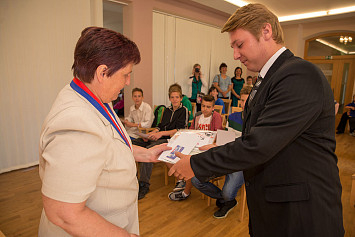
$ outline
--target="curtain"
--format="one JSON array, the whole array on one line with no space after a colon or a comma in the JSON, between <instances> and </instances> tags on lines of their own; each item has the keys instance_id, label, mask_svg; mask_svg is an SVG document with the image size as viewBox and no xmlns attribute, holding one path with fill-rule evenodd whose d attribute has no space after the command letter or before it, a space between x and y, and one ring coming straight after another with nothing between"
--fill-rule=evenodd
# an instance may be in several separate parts
<instances>
[{"instance_id":1,"label":"curtain","mask_svg":"<svg viewBox=\"0 0 355 237\"><path fill-rule=\"evenodd\" d=\"M71 81L72 77L71 67L73 62L73 52L81 31L86 27L94 23L91 18L94 5L99 6L98 0L77 0L73 1L69 0L54 1L40 0L0 0L0 7L0 90L0 106L1 110L0 129L1 140L0 145L0 173L37 164L39 151L39 138L43 121L58 93L63 87Z\"/></svg>"},{"instance_id":2,"label":"curtain","mask_svg":"<svg viewBox=\"0 0 355 237\"><path fill-rule=\"evenodd\" d=\"M195 63L201 64L201 70L208 84L208 88L212 85L212 81L215 75L219 73L219 65L224 61L228 66L227 76L234 77L234 68L241 65L240 62L233 59L233 51L230 46L228 33L220 34L220 28L202 23L159 12L153 12L153 104L156 105L162 104L169 105L168 93L168 89L170 85L176 82L182 86L183 94L188 94L188 88L187 81L192 71L192 68Z\"/></svg>"}]
</instances>

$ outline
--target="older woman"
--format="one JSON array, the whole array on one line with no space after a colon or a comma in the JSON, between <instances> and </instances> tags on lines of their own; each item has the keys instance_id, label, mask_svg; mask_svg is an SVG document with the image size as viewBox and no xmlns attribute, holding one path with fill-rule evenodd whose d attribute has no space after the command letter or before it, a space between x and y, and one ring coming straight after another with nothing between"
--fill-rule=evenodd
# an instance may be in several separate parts
<instances>
[{"instance_id":1,"label":"older woman","mask_svg":"<svg viewBox=\"0 0 355 237\"><path fill-rule=\"evenodd\" d=\"M219 67L220 74L218 74L214 77L213 82L213 86L216 87L219 93L218 96L219 98L228 99L230 98L230 92L232 89L232 84L231 79L227 74L226 76L227 70L227 66L225 63L221 63L221 64Z\"/></svg>"},{"instance_id":2,"label":"older woman","mask_svg":"<svg viewBox=\"0 0 355 237\"><path fill-rule=\"evenodd\" d=\"M140 62L140 54L136 44L120 34L107 29L95 27L90 27L83 30L75 48L73 70L74 78L71 83L64 87L57 97L44 123L40 138L40 176L42 180L42 193L44 210L42 213L38 236L135 236L139 234L137 199L138 188L135 161L146 162L154 162L162 151L168 149L165 144L148 149L133 146L122 124L113 111L111 101L116 99L120 91L125 85L129 85L133 65Z\"/></svg>"}]
</instances>

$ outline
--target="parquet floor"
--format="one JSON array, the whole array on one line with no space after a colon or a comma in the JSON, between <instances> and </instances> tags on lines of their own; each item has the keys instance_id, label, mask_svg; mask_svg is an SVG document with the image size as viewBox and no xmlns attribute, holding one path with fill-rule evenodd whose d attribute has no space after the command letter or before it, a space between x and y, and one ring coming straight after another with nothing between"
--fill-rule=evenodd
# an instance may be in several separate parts
<instances>
[{"instance_id":1,"label":"parquet floor","mask_svg":"<svg viewBox=\"0 0 355 237\"><path fill-rule=\"evenodd\" d=\"M186 201L174 202L170 201L167 196L174 186L174 178L170 177L168 186L164 186L164 170L162 164L156 164L154 168L151 183L151 190L144 199L139 201L139 212L141 236L157 236L178 237L182 236L186 237L193 236L237 236L244 237L248 236L248 214L246 213L243 223L239 221L239 216L240 208L239 204L231 211L226 219L214 219L212 215L216 208L213 201L210 207L207 206L207 200L202 200L200 192L195 189L192 190L192 194ZM18 236L25 237L37 236L37 231L42 207L40 189L41 185L38 173L38 165L27 169L19 170L6 173L0 175L0 230L8 237ZM343 204L344 225L347 237L355 236L355 208L351 207L349 201L351 185L351 175L355 173L355 138L343 133L342 135L336 135L337 143L337 153L339 161L340 176L343 188L342 200ZM240 200L239 192L236 200Z\"/></svg>"}]
</instances>

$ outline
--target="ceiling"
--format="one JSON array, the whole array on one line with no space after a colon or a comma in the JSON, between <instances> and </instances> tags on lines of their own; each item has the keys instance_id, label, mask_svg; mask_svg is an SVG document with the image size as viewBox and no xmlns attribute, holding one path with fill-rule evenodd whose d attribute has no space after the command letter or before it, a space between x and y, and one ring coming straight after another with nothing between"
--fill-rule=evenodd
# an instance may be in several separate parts
<instances>
[{"instance_id":1,"label":"ceiling","mask_svg":"<svg viewBox=\"0 0 355 237\"><path fill-rule=\"evenodd\" d=\"M290 0L260 0L256 1L252 0L243 1L250 3L260 3L268 7L272 11L279 17L291 15L295 15L305 13L324 11L346 7L355 6L355 0L296 0L298 1ZM223 0L189 0L200 4L229 14L233 14L238 7L230 3Z\"/></svg>"},{"instance_id":2,"label":"ceiling","mask_svg":"<svg viewBox=\"0 0 355 237\"><path fill-rule=\"evenodd\" d=\"M355 6L355 0L285 0L244 0L244 2L251 3L260 3L266 6L279 17L307 13L316 12ZM218 11L229 16L239 7L223 0L185 0L185 2L189 2L202 7L213 9L214 11ZM349 18L355 20L355 12L348 13L328 16L317 17L315 18L281 22L281 25L295 24L319 21L343 18ZM349 33L353 38L353 42L345 44L339 42L339 36L330 36L321 38L325 43L333 45L336 48L349 52L355 53L355 42L354 33ZM333 51L341 55L340 51L333 48ZM316 44L323 45L319 41L314 43Z\"/></svg>"}]
</instances>

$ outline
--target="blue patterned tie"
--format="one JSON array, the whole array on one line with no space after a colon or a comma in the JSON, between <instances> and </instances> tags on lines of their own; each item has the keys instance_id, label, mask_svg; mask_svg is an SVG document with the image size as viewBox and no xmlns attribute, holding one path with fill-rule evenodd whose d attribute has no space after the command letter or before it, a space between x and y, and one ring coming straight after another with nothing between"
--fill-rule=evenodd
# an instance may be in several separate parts
<instances>
[{"instance_id":1,"label":"blue patterned tie","mask_svg":"<svg viewBox=\"0 0 355 237\"><path fill-rule=\"evenodd\" d=\"M252 91L249 96L249 100L248 104L249 106L251 102L255 96L256 93L261 83L263 78L259 75L261 74L259 74L256 82L254 86Z\"/></svg>"}]
</instances>

